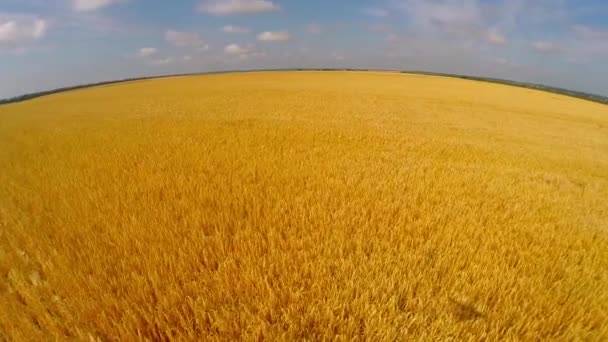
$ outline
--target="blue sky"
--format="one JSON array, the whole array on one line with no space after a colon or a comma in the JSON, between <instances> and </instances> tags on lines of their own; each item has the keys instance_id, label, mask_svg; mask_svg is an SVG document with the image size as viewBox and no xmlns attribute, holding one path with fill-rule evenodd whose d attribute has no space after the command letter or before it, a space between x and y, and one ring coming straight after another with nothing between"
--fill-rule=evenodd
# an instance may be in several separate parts
<instances>
[{"instance_id":1,"label":"blue sky","mask_svg":"<svg viewBox=\"0 0 608 342\"><path fill-rule=\"evenodd\" d=\"M140 76L235 69L264 68L322 67L378 68L433 71L504 78L546 84L608 95L608 0L261 0L0 0L0 98L69 85Z\"/></svg>"}]
</instances>

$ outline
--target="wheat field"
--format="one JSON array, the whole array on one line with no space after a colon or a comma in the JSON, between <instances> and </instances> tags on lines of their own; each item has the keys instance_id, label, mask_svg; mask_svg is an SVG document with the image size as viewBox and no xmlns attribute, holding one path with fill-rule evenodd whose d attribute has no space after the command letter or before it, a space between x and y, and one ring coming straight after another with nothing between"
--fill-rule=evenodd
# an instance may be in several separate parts
<instances>
[{"instance_id":1,"label":"wheat field","mask_svg":"<svg viewBox=\"0 0 608 342\"><path fill-rule=\"evenodd\" d=\"M17 341L56 340L112 341L117 340L333 340L408 341L527 340L600 341L608 338L608 106L538 91L451 78L378 72L263 72L181 77L124 83L58 94L0 108L0 340Z\"/></svg>"}]
</instances>

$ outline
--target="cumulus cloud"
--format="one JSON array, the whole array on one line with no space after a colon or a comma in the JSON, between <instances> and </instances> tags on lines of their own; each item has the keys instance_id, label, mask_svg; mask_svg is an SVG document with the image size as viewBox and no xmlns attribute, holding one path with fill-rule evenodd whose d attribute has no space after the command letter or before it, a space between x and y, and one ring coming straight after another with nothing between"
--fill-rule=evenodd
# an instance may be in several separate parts
<instances>
[{"instance_id":1,"label":"cumulus cloud","mask_svg":"<svg viewBox=\"0 0 608 342\"><path fill-rule=\"evenodd\" d=\"M513 49L523 46L531 46L535 50L541 52L558 52L562 49L556 46L565 46L572 35L565 33L551 46L530 41L530 32L544 32L550 28L559 27L574 19L573 18L563 0L509 0L486 2L482 0L394 0L394 11L400 11L408 24L408 32L415 36L418 40L429 42L434 41L442 49L455 48L469 48L485 49L484 45L503 46L510 45ZM590 30L584 27L578 27L573 29L581 36L596 36L602 34L597 30Z\"/></svg>"},{"instance_id":2,"label":"cumulus cloud","mask_svg":"<svg viewBox=\"0 0 608 342\"><path fill-rule=\"evenodd\" d=\"M14 50L23 48L42 38L46 35L48 28L48 23L46 20L32 17L22 16L8 16L5 18L0 17L0 48Z\"/></svg>"},{"instance_id":3,"label":"cumulus cloud","mask_svg":"<svg viewBox=\"0 0 608 342\"><path fill-rule=\"evenodd\" d=\"M264 12L269 12L278 11L282 8L272 1L268 0L205 0L198 7L199 11L215 15L254 14Z\"/></svg>"},{"instance_id":4,"label":"cumulus cloud","mask_svg":"<svg viewBox=\"0 0 608 342\"><path fill-rule=\"evenodd\" d=\"M72 6L75 11L83 12L94 11L98 10L113 4L120 2L125 0L72 0Z\"/></svg>"},{"instance_id":5,"label":"cumulus cloud","mask_svg":"<svg viewBox=\"0 0 608 342\"><path fill-rule=\"evenodd\" d=\"M208 50L208 46L199 34L194 32L187 32L171 30L167 30L164 35L165 40L169 43L177 47L182 47L193 48L201 50Z\"/></svg>"},{"instance_id":6,"label":"cumulus cloud","mask_svg":"<svg viewBox=\"0 0 608 342\"><path fill-rule=\"evenodd\" d=\"M48 26L47 22L44 20L36 20L32 31L32 37L36 39L38 39L42 38L45 34L47 30Z\"/></svg>"},{"instance_id":7,"label":"cumulus cloud","mask_svg":"<svg viewBox=\"0 0 608 342\"><path fill-rule=\"evenodd\" d=\"M229 55L240 55L245 54L250 52L250 49L243 47L237 44L230 44L225 47L225 53Z\"/></svg>"},{"instance_id":8,"label":"cumulus cloud","mask_svg":"<svg viewBox=\"0 0 608 342\"><path fill-rule=\"evenodd\" d=\"M238 57L241 59L246 59L250 57L261 57L266 55L262 52L257 52L254 45L250 44L246 46L242 46L237 44L231 44L226 46L224 50L225 54L232 56Z\"/></svg>"},{"instance_id":9,"label":"cumulus cloud","mask_svg":"<svg viewBox=\"0 0 608 342\"><path fill-rule=\"evenodd\" d=\"M144 47L146 48L142 48L137 52L137 56L141 58L145 58L150 57L157 54L158 52L159 51L155 48L149 47Z\"/></svg>"},{"instance_id":10,"label":"cumulus cloud","mask_svg":"<svg viewBox=\"0 0 608 342\"><path fill-rule=\"evenodd\" d=\"M237 34L246 34L251 33L251 29L244 27L233 25L226 25L221 28L221 31L226 33Z\"/></svg>"},{"instance_id":11,"label":"cumulus cloud","mask_svg":"<svg viewBox=\"0 0 608 342\"><path fill-rule=\"evenodd\" d=\"M282 41L286 41L290 39L290 34L287 32L279 32L265 31L267 32L260 33L258 36L258 40L262 41L271 42Z\"/></svg>"}]
</instances>

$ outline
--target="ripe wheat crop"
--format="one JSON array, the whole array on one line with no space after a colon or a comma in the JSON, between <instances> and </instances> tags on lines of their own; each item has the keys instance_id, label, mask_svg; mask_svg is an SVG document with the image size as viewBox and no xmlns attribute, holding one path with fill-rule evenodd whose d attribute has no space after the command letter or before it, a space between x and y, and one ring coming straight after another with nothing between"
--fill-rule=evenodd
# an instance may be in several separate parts
<instances>
[{"instance_id":1,"label":"ripe wheat crop","mask_svg":"<svg viewBox=\"0 0 608 342\"><path fill-rule=\"evenodd\" d=\"M46 340L373 340L608 340L608 106L533 90L449 78L386 73L340 72L278 72L181 77L125 83L58 94L0 108L0 339L23 341Z\"/></svg>"}]
</instances>

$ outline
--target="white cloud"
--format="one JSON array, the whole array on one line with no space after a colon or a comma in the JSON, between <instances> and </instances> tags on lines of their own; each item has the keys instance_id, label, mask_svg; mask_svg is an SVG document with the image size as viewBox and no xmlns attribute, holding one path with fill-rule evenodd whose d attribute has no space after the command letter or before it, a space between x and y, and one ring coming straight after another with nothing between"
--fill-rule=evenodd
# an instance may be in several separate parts
<instances>
[{"instance_id":1,"label":"white cloud","mask_svg":"<svg viewBox=\"0 0 608 342\"><path fill-rule=\"evenodd\" d=\"M406 16L406 20L411 23L411 32L416 34L422 40L436 39L448 45L455 46L475 46L488 45L503 46L508 44L512 41L525 41L528 35L526 31L530 27L540 29L556 23L563 19L562 8L555 0L539 0L535 1L521 0L513 0L486 4L479 0L399 0L395 8L402 11Z\"/></svg>"},{"instance_id":2,"label":"white cloud","mask_svg":"<svg viewBox=\"0 0 608 342\"><path fill-rule=\"evenodd\" d=\"M18 40L19 30L15 21L6 21L0 25L0 44L7 46L17 46Z\"/></svg>"},{"instance_id":3,"label":"white cloud","mask_svg":"<svg viewBox=\"0 0 608 342\"><path fill-rule=\"evenodd\" d=\"M226 25L221 28L221 31L226 33L239 34L246 34L251 33L251 29L244 27L233 25Z\"/></svg>"},{"instance_id":4,"label":"white cloud","mask_svg":"<svg viewBox=\"0 0 608 342\"><path fill-rule=\"evenodd\" d=\"M444 0L434 1L412 0L405 0L401 5L403 10L408 14L415 25L418 29L438 33L455 35L470 35L479 32L482 21L481 12L477 0Z\"/></svg>"},{"instance_id":5,"label":"white cloud","mask_svg":"<svg viewBox=\"0 0 608 342\"><path fill-rule=\"evenodd\" d=\"M148 62L149 65L160 66L170 64L174 62L174 59L170 57L166 57L168 58L155 59Z\"/></svg>"},{"instance_id":6,"label":"white cloud","mask_svg":"<svg viewBox=\"0 0 608 342\"><path fill-rule=\"evenodd\" d=\"M267 32L260 33L258 36L258 40L263 41L269 42L276 41L286 41L290 39L290 34L287 32L277 32L265 31Z\"/></svg>"},{"instance_id":7,"label":"white cloud","mask_svg":"<svg viewBox=\"0 0 608 342\"><path fill-rule=\"evenodd\" d=\"M250 49L243 47L237 44L230 44L225 47L225 53L231 55L239 55L246 54L250 52Z\"/></svg>"},{"instance_id":8,"label":"white cloud","mask_svg":"<svg viewBox=\"0 0 608 342\"><path fill-rule=\"evenodd\" d=\"M48 23L44 20L36 20L34 24L34 27L32 33L33 38L38 39L42 38L45 35L48 28Z\"/></svg>"},{"instance_id":9,"label":"white cloud","mask_svg":"<svg viewBox=\"0 0 608 342\"><path fill-rule=\"evenodd\" d=\"M137 52L137 56L141 58L145 58L150 57L157 54L158 52L159 51L155 48L149 47L144 47L146 48L142 48Z\"/></svg>"},{"instance_id":10,"label":"white cloud","mask_svg":"<svg viewBox=\"0 0 608 342\"><path fill-rule=\"evenodd\" d=\"M153 59L148 59L146 62L147 65L152 66L165 66L171 64L186 64L194 60L194 58L190 55L186 55L182 56L179 56L181 57L175 56L161 57Z\"/></svg>"},{"instance_id":11,"label":"white cloud","mask_svg":"<svg viewBox=\"0 0 608 342\"><path fill-rule=\"evenodd\" d=\"M205 0L198 7L199 11L215 15L253 14L264 12L280 11L281 7L269 0Z\"/></svg>"},{"instance_id":12,"label":"white cloud","mask_svg":"<svg viewBox=\"0 0 608 342\"><path fill-rule=\"evenodd\" d=\"M531 43L532 48L537 51L543 53L557 53L562 51L562 48L558 45L552 42L546 41L536 41Z\"/></svg>"},{"instance_id":13,"label":"white cloud","mask_svg":"<svg viewBox=\"0 0 608 342\"><path fill-rule=\"evenodd\" d=\"M0 18L0 49L3 48L11 50L21 49L44 37L48 30L48 23L46 20L27 16L8 16L5 18Z\"/></svg>"},{"instance_id":14,"label":"white cloud","mask_svg":"<svg viewBox=\"0 0 608 342\"><path fill-rule=\"evenodd\" d=\"M75 11L84 12L91 11L95 11L124 0L72 0L72 6Z\"/></svg>"},{"instance_id":15,"label":"white cloud","mask_svg":"<svg viewBox=\"0 0 608 342\"><path fill-rule=\"evenodd\" d=\"M307 31L310 33L315 34L319 34L323 33L323 28L319 25L315 23L312 23L307 26Z\"/></svg>"},{"instance_id":16,"label":"white cloud","mask_svg":"<svg viewBox=\"0 0 608 342\"><path fill-rule=\"evenodd\" d=\"M262 57L266 55L262 52L257 52L254 45L243 46L236 44L231 44L226 46L224 50L225 54L238 57L242 59L245 59L249 57Z\"/></svg>"},{"instance_id":17,"label":"white cloud","mask_svg":"<svg viewBox=\"0 0 608 342\"><path fill-rule=\"evenodd\" d=\"M201 49L208 49L208 45L205 44L202 38L198 33L190 32L186 32L171 30L167 30L164 35L165 40L171 44L178 47L185 47Z\"/></svg>"}]
</instances>

